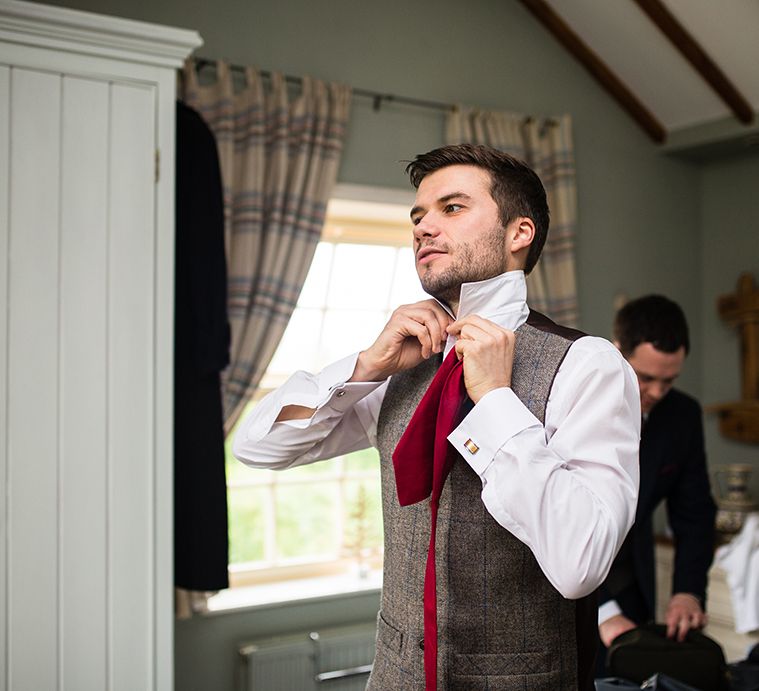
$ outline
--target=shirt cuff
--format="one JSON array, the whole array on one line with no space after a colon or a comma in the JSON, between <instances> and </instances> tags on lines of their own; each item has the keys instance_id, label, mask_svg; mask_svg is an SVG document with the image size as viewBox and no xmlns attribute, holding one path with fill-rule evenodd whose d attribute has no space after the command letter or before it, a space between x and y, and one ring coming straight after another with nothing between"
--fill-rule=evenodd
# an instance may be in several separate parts
<instances>
[{"instance_id":1,"label":"shirt cuff","mask_svg":"<svg viewBox=\"0 0 759 691\"><path fill-rule=\"evenodd\" d=\"M348 382L355 369L358 353L355 353L325 367L319 375L319 394L320 402L318 408L328 407L330 411L342 413L354 406L357 402L382 385L385 381L357 382Z\"/></svg>"},{"instance_id":2,"label":"shirt cuff","mask_svg":"<svg viewBox=\"0 0 759 691\"><path fill-rule=\"evenodd\" d=\"M296 387L281 395L275 408L275 418L284 405L298 405L317 410L311 418L289 420L274 424L280 424L295 428L303 429L337 413L342 414L385 382L347 382L354 372L358 354L357 352L327 366L315 377L308 376L316 385L311 384L311 391L308 391L308 381L302 382L298 377L306 373L297 373L288 381L297 382Z\"/></svg>"},{"instance_id":3,"label":"shirt cuff","mask_svg":"<svg viewBox=\"0 0 759 691\"><path fill-rule=\"evenodd\" d=\"M600 625L612 617L618 615L622 614L622 611L618 604L615 600L609 600L598 607L598 625Z\"/></svg>"},{"instance_id":4,"label":"shirt cuff","mask_svg":"<svg viewBox=\"0 0 759 691\"><path fill-rule=\"evenodd\" d=\"M510 439L523 430L536 425L542 426L540 422L522 403L510 387L502 387L493 390L484 395L459 425L447 438L478 475L482 476L500 448Z\"/></svg>"}]
</instances>

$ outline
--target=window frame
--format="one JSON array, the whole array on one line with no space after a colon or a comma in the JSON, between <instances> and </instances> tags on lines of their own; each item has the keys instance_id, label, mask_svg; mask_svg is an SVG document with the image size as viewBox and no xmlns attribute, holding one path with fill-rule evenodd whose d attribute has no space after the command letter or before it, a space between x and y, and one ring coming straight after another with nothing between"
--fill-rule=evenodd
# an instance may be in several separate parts
<instances>
[{"instance_id":1,"label":"window frame","mask_svg":"<svg viewBox=\"0 0 759 691\"><path fill-rule=\"evenodd\" d=\"M409 214L414 198L413 191L338 184L329 202L320 241L339 243L383 245L398 249L412 246L412 227ZM373 571L382 569L382 546L379 550L360 560L353 556L331 555L323 559L282 560L272 563L253 562L229 564L230 589L285 581L342 576L355 570L358 560L362 567ZM290 481L284 477L270 482L227 482L228 491L252 486L269 488L271 499L267 499L267 506L274 503L273 496L278 486L312 482L314 479L294 479ZM341 467L331 479L319 477L318 482L336 482L341 493L345 481L353 481L372 476L380 471L346 471ZM260 387L252 399L253 404L262 398L274 387ZM266 528L267 533L275 532L277 519L270 516ZM276 540L275 536L265 534L264 540ZM279 475L277 471L250 470L253 472L273 472ZM345 466L341 459L338 466Z\"/></svg>"}]
</instances>

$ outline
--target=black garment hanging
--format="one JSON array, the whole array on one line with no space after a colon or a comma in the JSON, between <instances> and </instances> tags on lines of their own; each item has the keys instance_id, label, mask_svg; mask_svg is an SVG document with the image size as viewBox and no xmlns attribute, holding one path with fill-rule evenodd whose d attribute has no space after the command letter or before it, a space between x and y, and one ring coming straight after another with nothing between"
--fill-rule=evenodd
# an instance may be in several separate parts
<instances>
[{"instance_id":1,"label":"black garment hanging","mask_svg":"<svg viewBox=\"0 0 759 691\"><path fill-rule=\"evenodd\" d=\"M178 101L176 129L176 221L174 415L174 549L175 585L185 589L205 591L228 588L228 540L224 440L220 373L229 362L230 333L227 312L227 278L224 239L223 194L217 147L212 133L198 113Z\"/></svg>"}]
</instances>

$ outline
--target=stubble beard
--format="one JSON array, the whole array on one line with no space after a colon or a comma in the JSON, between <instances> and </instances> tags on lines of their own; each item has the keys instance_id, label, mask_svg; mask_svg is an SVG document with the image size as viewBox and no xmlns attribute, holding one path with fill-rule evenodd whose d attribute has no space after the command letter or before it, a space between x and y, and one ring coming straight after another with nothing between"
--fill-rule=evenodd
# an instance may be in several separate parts
<instances>
[{"instance_id":1,"label":"stubble beard","mask_svg":"<svg viewBox=\"0 0 759 691\"><path fill-rule=\"evenodd\" d=\"M437 274L431 265L424 266L419 276L422 287L426 293L451 306L458 305L461 285L467 282L475 282L485 280L503 273L506 269L506 253L504 243L504 230L499 225L471 244L456 245L453 260L447 268ZM442 244L438 246L445 251L449 251L449 245Z\"/></svg>"}]
</instances>

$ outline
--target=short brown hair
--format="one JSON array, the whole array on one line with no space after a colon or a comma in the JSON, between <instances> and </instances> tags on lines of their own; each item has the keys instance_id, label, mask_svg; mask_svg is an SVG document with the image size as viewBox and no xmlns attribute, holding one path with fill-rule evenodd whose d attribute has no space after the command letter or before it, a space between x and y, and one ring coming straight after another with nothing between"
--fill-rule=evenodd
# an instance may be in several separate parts
<instances>
[{"instance_id":1,"label":"short brown hair","mask_svg":"<svg viewBox=\"0 0 759 691\"><path fill-rule=\"evenodd\" d=\"M675 353L682 347L687 355L690 347L688 326L684 313L678 304L662 295L653 294L637 298L627 303L617 312L614 323L614 337L623 355L629 357L640 343L651 343L655 349L667 353Z\"/></svg>"},{"instance_id":2,"label":"short brown hair","mask_svg":"<svg viewBox=\"0 0 759 691\"><path fill-rule=\"evenodd\" d=\"M450 165L472 165L485 169L491 176L490 193L499 210L499 220L504 227L519 216L529 217L535 225L536 233L528 252L524 272L529 273L533 269L539 258L546 240L549 226L549 211L544 187L539 177L525 162L495 148L480 145L461 144L442 147L416 156L405 169L413 186L418 189L421 181L429 174Z\"/></svg>"}]
</instances>

